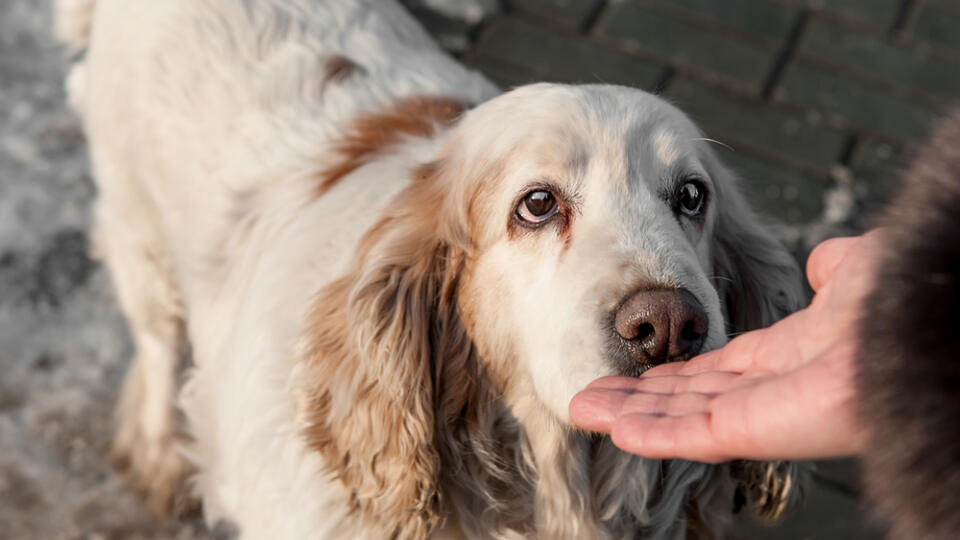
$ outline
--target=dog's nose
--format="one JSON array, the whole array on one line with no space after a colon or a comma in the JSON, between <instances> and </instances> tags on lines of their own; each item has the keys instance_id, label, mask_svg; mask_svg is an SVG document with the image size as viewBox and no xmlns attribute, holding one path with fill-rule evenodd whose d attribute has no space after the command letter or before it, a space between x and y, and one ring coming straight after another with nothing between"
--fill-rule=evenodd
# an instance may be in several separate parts
<instances>
[{"instance_id":1,"label":"dog's nose","mask_svg":"<svg viewBox=\"0 0 960 540\"><path fill-rule=\"evenodd\" d=\"M708 317L699 301L687 289L651 289L638 291L621 305L615 315L614 326L632 357L638 362L653 365L671 361L685 359L699 352L705 340L709 323Z\"/></svg>"}]
</instances>

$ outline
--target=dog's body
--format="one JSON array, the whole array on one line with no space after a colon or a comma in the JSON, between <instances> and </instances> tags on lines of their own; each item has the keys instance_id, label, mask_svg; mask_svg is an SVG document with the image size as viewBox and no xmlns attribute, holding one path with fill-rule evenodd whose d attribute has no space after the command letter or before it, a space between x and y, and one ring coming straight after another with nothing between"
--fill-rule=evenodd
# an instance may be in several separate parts
<instances>
[{"instance_id":1,"label":"dog's body","mask_svg":"<svg viewBox=\"0 0 960 540\"><path fill-rule=\"evenodd\" d=\"M625 297L652 287L682 287L704 313L696 347L718 347L728 332L768 323L798 305L801 289L790 257L757 226L725 172L685 116L652 96L624 88L535 85L506 94L441 53L417 25L393 2L350 0L307 1L111 0L68 2L62 8L61 33L82 47L90 15L89 53L70 76L71 99L85 121L99 190L95 242L111 271L138 350L121 399L115 450L156 507L164 507L177 483L191 472L208 520L227 519L238 524L244 538L521 537L673 537L718 526L732 501L733 482L726 467L637 459L567 427L566 402L595 376L641 371L607 334ZM710 190L715 207L689 219L661 201L678 171L686 166ZM179 396L191 439L182 458L175 446L176 367L183 342L189 342L194 365ZM527 201L518 177L560 200L557 217L542 227L523 221ZM461 118L463 111L495 98Z\"/></svg>"}]
</instances>

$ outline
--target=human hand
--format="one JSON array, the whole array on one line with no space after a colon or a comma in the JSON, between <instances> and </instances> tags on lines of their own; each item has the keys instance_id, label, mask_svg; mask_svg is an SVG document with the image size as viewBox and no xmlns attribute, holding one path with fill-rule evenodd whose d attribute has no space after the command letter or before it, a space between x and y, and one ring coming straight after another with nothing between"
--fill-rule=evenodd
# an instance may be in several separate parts
<instances>
[{"instance_id":1,"label":"human hand","mask_svg":"<svg viewBox=\"0 0 960 540\"><path fill-rule=\"evenodd\" d=\"M570 413L573 422L586 429L610 434L614 443L625 451L652 458L680 458L714 463L734 459L808 459L857 454L864 447L865 433L855 419L853 375L857 325L860 315L860 304L872 284L873 270L879 251L879 233L875 232L858 237L831 239L817 246L808 259L807 276L816 294L810 305L767 328L748 332L730 341L726 346L686 361L652 367L639 378L609 377L596 380L571 400Z\"/></svg>"}]
</instances>

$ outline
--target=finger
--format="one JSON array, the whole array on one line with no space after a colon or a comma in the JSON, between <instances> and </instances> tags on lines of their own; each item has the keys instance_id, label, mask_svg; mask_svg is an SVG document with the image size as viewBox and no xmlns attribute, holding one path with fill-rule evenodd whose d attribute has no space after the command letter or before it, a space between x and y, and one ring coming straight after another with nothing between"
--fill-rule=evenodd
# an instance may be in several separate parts
<instances>
[{"instance_id":1,"label":"finger","mask_svg":"<svg viewBox=\"0 0 960 540\"><path fill-rule=\"evenodd\" d=\"M643 377L651 377L669 375L674 375L680 372L688 362L670 362L653 367L643 373L638 377L612 376L603 377L596 379L588 384L587 388L623 389L632 387L637 379Z\"/></svg>"},{"instance_id":2,"label":"finger","mask_svg":"<svg viewBox=\"0 0 960 540\"><path fill-rule=\"evenodd\" d=\"M568 410L572 422L581 428L596 432L609 433L612 424L622 414L639 413L667 415L683 415L706 410L714 394L694 392L686 392L675 394L661 394L650 392L638 392L631 388L615 389L593 388L579 392L572 398Z\"/></svg>"},{"instance_id":3,"label":"finger","mask_svg":"<svg viewBox=\"0 0 960 540\"><path fill-rule=\"evenodd\" d=\"M677 368L674 374L679 375L691 375L703 372L721 370L726 348L718 349L696 356ZM729 342L726 346L730 346Z\"/></svg>"},{"instance_id":4,"label":"finger","mask_svg":"<svg viewBox=\"0 0 960 540\"><path fill-rule=\"evenodd\" d=\"M715 395L695 392L686 392L675 394L637 393L628 395L619 407L618 416L638 413L665 416L681 416L708 411L710 401Z\"/></svg>"},{"instance_id":5,"label":"finger","mask_svg":"<svg viewBox=\"0 0 960 540\"><path fill-rule=\"evenodd\" d=\"M700 373L714 371L745 371L753 367L757 360L757 353L769 337L770 329L765 328L744 333L735 337L723 347L703 354L693 358L680 368L677 374L684 375L694 375Z\"/></svg>"},{"instance_id":6,"label":"finger","mask_svg":"<svg viewBox=\"0 0 960 540\"><path fill-rule=\"evenodd\" d=\"M616 376L600 377L588 384L587 389L607 389L611 390L632 388L638 378L632 377Z\"/></svg>"},{"instance_id":7,"label":"finger","mask_svg":"<svg viewBox=\"0 0 960 540\"><path fill-rule=\"evenodd\" d=\"M599 379L590 384L587 390L610 391L625 393L631 393L644 392L649 393L672 394L689 392L708 393L715 393L728 389L742 374L738 372L716 371L710 371L688 375L651 375L645 374L638 378L614 377Z\"/></svg>"},{"instance_id":8,"label":"finger","mask_svg":"<svg viewBox=\"0 0 960 540\"><path fill-rule=\"evenodd\" d=\"M611 427L611 438L615 445L628 452L650 458L678 458L713 463L726 460L726 456L712 435L709 413L698 413L682 416L659 416L636 413L620 416Z\"/></svg>"},{"instance_id":9,"label":"finger","mask_svg":"<svg viewBox=\"0 0 960 540\"><path fill-rule=\"evenodd\" d=\"M644 372L640 376L640 378L673 375L680 373L689 361L677 361L661 364L653 367Z\"/></svg>"},{"instance_id":10,"label":"finger","mask_svg":"<svg viewBox=\"0 0 960 540\"><path fill-rule=\"evenodd\" d=\"M811 287L816 293L830 277L853 246L859 241L862 237L839 237L826 240L814 248L807 261L806 272Z\"/></svg>"},{"instance_id":11,"label":"finger","mask_svg":"<svg viewBox=\"0 0 960 540\"><path fill-rule=\"evenodd\" d=\"M576 393L570 403L568 409L571 421L576 425L584 429L604 433L609 433L611 426L617 415L625 398L625 394L611 390L595 389L590 389Z\"/></svg>"},{"instance_id":12,"label":"finger","mask_svg":"<svg viewBox=\"0 0 960 540\"><path fill-rule=\"evenodd\" d=\"M764 372L781 373L793 369L817 351L798 348L798 339L810 326L806 320L806 310L801 310L782 319L770 327L749 331L734 338L722 348L694 357L677 371L677 375L692 375L710 371L745 372L760 370Z\"/></svg>"}]
</instances>

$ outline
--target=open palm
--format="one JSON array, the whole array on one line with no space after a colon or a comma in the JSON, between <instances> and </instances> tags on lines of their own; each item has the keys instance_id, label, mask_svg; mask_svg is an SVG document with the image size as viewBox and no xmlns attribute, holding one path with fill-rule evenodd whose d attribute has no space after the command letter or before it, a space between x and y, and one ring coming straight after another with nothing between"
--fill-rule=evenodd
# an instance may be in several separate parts
<instances>
[{"instance_id":1,"label":"open palm","mask_svg":"<svg viewBox=\"0 0 960 540\"><path fill-rule=\"evenodd\" d=\"M869 289L879 248L879 232L858 237L828 240L813 250L807 266L808 278L816 294L811 304L768 328L748 332L730 341L726 346L684 362L666 364L650 369L639 378L609 377L596 380L574 397L569 408L572 420L582 428L611 434L613 442L625 451L653 458L682 458L712 463L737 458L762 459L795 459L851 455L862 449L864 434L856 422L853 395L854 354L861 301Z\"/></svg>"}]
</instances>

